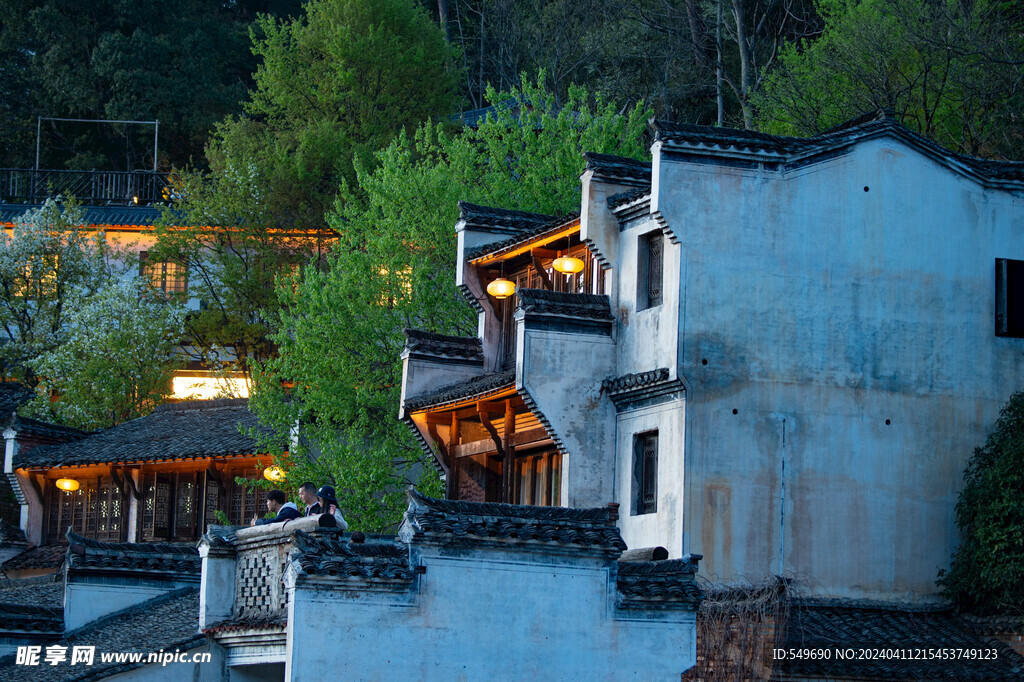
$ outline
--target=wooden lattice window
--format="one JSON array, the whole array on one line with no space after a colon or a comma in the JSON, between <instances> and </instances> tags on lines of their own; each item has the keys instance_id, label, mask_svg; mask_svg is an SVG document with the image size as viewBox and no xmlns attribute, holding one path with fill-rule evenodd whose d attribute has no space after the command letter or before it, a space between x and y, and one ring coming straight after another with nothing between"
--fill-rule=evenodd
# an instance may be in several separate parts
<instances>
[{"instance_id":1,"label":"wooden lattice window","mask_svg":"<svg viewBox=\"0 0 1024 682\"><path fill-rule=\"evenodd\" d=\"M150 259L144 251L141 255L141 274L152 286L169 294L174 293L186 293L188 286L187 268L184 264L173 261L158 261Z\"/></svg>"},{"instance_id":2,"label":"wooden lattice window","mask_svg":"<svg viewBox=\"0 0 1024 682\"><path fill-rule=\"evenodd\" d=\"M85 537L102 541L119 542L125 540L125 526L124 521L126 506L122 492L110 477L101 477L93 479L79 479L79 489L73 492L62 491L53 486L48 487L46 510L47 542L62 542L68 528Z\"/></svg>"},{"instance_id":3,"label":"wooden lattice window","mask_svg":"<svg viewBox=\"0 0 1024 682\"><path fill-rule=\"evenodd\" d=\"M634 465L632 513L637 514L655 513L657 509L658 433L654 431L635 435L634 440Z\"/></svg>"},{"instance_id":4,"label":"wooden lattice window","mask_svg":"<svg viewBox=\"0 0 1024 682\"><path fill-rule=\"evenodd\" d=\"M664 239L663 235L660 231L641 236L638 246L638 271L637 309L641 310L661 305L663 301L663 283Z\"/></svg>"}]
</instances>

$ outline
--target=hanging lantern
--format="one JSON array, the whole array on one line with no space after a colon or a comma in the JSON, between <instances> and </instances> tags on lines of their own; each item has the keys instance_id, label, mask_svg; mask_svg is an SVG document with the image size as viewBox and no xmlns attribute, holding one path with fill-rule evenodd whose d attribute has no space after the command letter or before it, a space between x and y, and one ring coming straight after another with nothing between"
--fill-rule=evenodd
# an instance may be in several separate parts
<instances>
[{"instance_id":1,"label":"hanging lantern","mask_svg":"<svg viewBox=\"0 0 1024 682\"><path fill-rule=\"evenodd\" d=\"M497 299L504 299L514 294L516 290L515 284L511 281L503 277L499 277L491 282L487 285L487 293Z\"/></svg>"},{"instance_id":2,"label":"hanging lantern","mask_svg":"<svg viewBox=\"0 0 1024 682\"><path fill-rule=\"evenodd\" d=\"M585 265L581 259L569 256L562 256L553 260L553 268L557 271L564 274L574 274L583 270Z\"/></svg>"},{"instance_id":3,"label":"hanging lantern","mask_svg":"<svg viewBox=\"0 0 1024 682\"><path fill-rule=\"evenodd\" d=\"M272 482L280 482L285 480L286 475L283 469L277 465L273 465L264 469L263 474L265 479Z\"/></svg>"},{"instance_id":4,"label":"hanging lantern","mask_svg":"<svg viewBox=\"0 0 1024 682\"><path fill-rule=\"evenodd\" d=\"M57 488L66 492L73 492L79 489L80 485L77 480L69 478L63 478L56 480L55 484Z\"/></svg>"}]
</instances>

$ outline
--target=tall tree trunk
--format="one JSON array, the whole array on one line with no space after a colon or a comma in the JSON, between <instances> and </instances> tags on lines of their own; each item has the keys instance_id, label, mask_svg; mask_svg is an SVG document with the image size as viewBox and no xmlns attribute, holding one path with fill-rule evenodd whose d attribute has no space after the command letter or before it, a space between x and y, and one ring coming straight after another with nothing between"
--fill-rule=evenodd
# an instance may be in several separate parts
<instances>
[{"instance_id":1,"label":"tall tree trunk","mask_svg":"<svg viewBox=\"0 0 1024 682\"><path fill-rule=\"evenodd\" d=\"M724 124L724 102L723 85L724 61L722 47L722 4L723 0L717 0L716 31L716 91L717 113L717 126L722 127Z\"/></svg>"},{"instance_id":2,"label":"tall tree trunk","mask_svg":"<svg viewBox=\"0 0 1024 682\"><path fill-rule=\"evenodd\" d=\"M739 51L741 71L740 78L740 104L744 120L745 129L752 129L752 117L749 104L750 87L752 75L751 53L746 31L744 9L744 0L732 0L733 12L736 25L736 35Z\"/></svg>"},{"instance_id":3,"label":"tall tree trunk","mask_svg":"<svg viewBox=\"0 0 1024 682\"><path fill-rule=\"evenodd\" d=\"M450 35L448 23L448 0L438 0L439 22L440 26L443 30L446 42L450 44Z\"/></svg>"}]
</instances>

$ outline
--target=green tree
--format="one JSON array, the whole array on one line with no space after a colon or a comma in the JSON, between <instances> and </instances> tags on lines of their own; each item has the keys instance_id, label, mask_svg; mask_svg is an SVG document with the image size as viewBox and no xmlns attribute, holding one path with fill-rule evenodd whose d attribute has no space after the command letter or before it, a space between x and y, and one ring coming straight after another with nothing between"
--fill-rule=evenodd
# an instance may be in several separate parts
<instances>
[{"instance_id":1,"label":"green tree","mask_svg":"<svg viewBox=\"0 0 1024 682\"><path fill-rule=\"evenodd\" d=\"M770 74L758 102L762 127L769 132L796 135L811 135L871 110L890 108L902 124L955 150L976 155L1019 156L1024 150L1019 115L1024 58L1020 11L1005 3L988 0L972 2L905 0L820 0L818 7L826 22L824 33L815 40L787 46L777 68Z\"/></svg>"},{"instance_id":2,"label":"green tree","mask_svg":"<svg viewBox=\"0 0 1024 682\"><path fill-rule=\"evenodd\" d=\"M329 255L326 271L307 270L297 289L279 289L284 301L280 331L273 337L280 347L279 355L262 366L250 404L280 440L300 422L302 436L282 460L292 484L308 480L335 483L347 518L362 530L385 530L401 517L403 484L416 481L439 494L438 479L405 425L396 418L401 379L402 328L411 327L462 335L475 333L475 316L454 285L457 200L560 215L580 206L579 176L584 169L584 150L642 158L647 154L642 141L648 113L640 104L621 116L613 105L573 87L563 107L556 107L552 93L524 81L522 92L488 94L491 102L514 100L514 106L501 108L476 129L465 128L453 133L436 123L424 123L413 136L402 135L377 155L376 164L357 166L358 188L344 192L329 220L342 237ZM265 444L272 452L279 440L269 439Z\"/></svg>"},{"instance_id":3,"label":"green tree","mask_svg":"<svg viewBox=\"0 0 1024 682\"><path fill-rule=\"evenodd\" d=\"M162 291L150 287L140 277L110 280L98 291L69 312L65 321L67 331L62 344L30 360L29 364L38 375L44 378L37 388L37 399L22 410L37 417L87 430L106 428L147 414L168 396L173 371L182 359L175 352L180 339L185 311L180 302L168 300Z\"/></svg>"},{"instance_id":4,"label":"green tree","mask_svg":"<svg viewBox=\"0 0 1024 682\"><path fill-rule=\"evenodd\" d=\"M989 434L983 447L976 448L965 470L964 483L956 508L957 523L962 535L962 542L955 552L948 572L940 571L939 583L946 596L965 609L983 612L1024 614L1024 477L1024 391L1012 396L1002 409L993 431Z\"/></svg>"},{"instance_id":5,"label":"green tree","mask_svg":"<svg viewBox=\"0 0 1024 682\"><path fill-rule=\"evenodd\" d=\"M73 201L63 203L51 200L39 208L28 211L16 222L10 234L0 230L0 328L4 337L0 346L0 371L4 379L14 379L34 388L40 380L31 362L44 353L54 350L66 340L68 316L85 300L96 293L115 273L119 254L107 245L103 233L86 230L81 210Z\"/></svg>"},{"instance_id":6,"label":"green tree","mask_svg":"<svg viewBox=\"0 0 1024 682\"><path fill-rule=\"evenodd\" d=\"M415 0L309 0L299 17L283 21L262 15L252 33L254 54L261 60L244 117L230 118L219 125L206 151L212 169L223 172L231 163L252 163L259 167L264 191L273 197L274 209L305 229L321 226L342 180L354 181L354 157L369 158L403 128L411 129L431 116L449 114L455 106L454 50L445 43L441 32Z\"/></svg>"}]
</instances>

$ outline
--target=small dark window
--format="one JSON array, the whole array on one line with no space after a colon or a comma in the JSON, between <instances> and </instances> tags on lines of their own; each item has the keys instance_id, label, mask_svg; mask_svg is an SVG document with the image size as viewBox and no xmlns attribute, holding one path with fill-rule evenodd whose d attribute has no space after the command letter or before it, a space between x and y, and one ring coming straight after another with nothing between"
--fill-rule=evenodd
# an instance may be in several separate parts
<instances>
[{"instance_id":1,"label":"small dark window","mask_svg":"<svg viewBox=\"0 0 1024 682\"><path fill-rule=\"evenodd\" d=\"M663 253L664 241L663 234L659 231L642 236L639 243L638 254L638 286L637 309L641 310L661 305L663 301Z\"/></svg>"},{"instance_id":2,"label":"small dark window","mask_svg":"<svg viewBox=\"0 0 1024 682\"><path fill-rule=\"evenodd\" d=\"M184 265L173 261L156 261L149 258L147 252L141 252L140 257L140 275L154 287L170 294L187 292L187 270Z\"/></svg>"},{"instance_id":3,"label":"small dark window","mask_svg":"<svg viewBox=\"0 0 1024 682\"><path fill-rule=\"evenodd\" d=\"M634 465L632 514L645 514L657 512L657 471L658 449L658 433L655 431L634 435Z\"/></svg>"},{"instance_id":4,"label":"small dark window","mask_svg":"<svg viewBox=\"0 0 1024 682\"><path fill-rule=\"evenodd\" d=\"M996 291L995 332L997 336L1024 338L1024 260L996 259Z\"/></svg>"}]
</instances>

